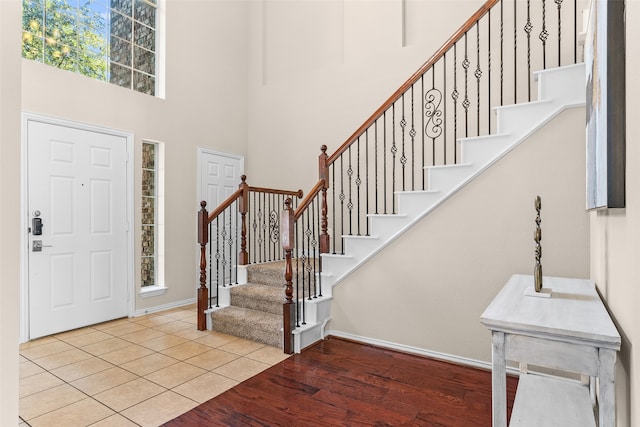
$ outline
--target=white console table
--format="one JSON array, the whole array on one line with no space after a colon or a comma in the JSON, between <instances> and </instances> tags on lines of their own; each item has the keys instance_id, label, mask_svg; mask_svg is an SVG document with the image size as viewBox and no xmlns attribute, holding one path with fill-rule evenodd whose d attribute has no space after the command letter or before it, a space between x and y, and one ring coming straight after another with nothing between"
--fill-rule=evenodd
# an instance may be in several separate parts
<instances>
[{"instance_id":1,"label":"white console table","mask_svg":"<svg viewBox=\"0 0 640 427\"><path fill-rule=\"evenodd\" d=\"M550 368L556 370L576 373L591 379L589 387L580 382L558 377L521 373L511 418L510 426L596 426L593 406L597 406L598 427L615 427L615 372L616 352L620 349L621 339L592 282L587 280L550 277L543 277L543 287L551 289L551 298L524 295L533 291L533 275L513 275L482 315L480 320L492 333L492 411L493 427L507 427L506 390L506 360Z\"/></svg>"}]
</instances>

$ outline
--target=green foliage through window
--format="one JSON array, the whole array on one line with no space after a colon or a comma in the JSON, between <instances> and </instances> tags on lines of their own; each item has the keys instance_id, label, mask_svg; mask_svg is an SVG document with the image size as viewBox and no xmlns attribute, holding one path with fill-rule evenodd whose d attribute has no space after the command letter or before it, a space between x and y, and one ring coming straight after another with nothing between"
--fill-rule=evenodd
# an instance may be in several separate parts
<instances>
[{"instance_id":1,"label":"green foliage through window","mask_svg":"<svg viewBox=\"0 0 640 427\"><path fill-rule=\"evenodd\" d=\"M23 17L22 56L28 59L34 60L66 70L73 71L100 80L106 81L144 93L155 95L156 68L157 0L23 0Z\"/></svg>"}]
</instances>

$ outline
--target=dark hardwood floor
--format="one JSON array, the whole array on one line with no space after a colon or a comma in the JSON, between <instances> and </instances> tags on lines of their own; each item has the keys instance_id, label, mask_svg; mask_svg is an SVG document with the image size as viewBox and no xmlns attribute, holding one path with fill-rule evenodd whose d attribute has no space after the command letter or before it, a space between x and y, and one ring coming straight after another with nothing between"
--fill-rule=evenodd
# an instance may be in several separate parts
<instances>
[{"instance_id":1,"label":"dark hardwood floor","mask_svg":"<svg viewBox=\"0 0 640 427\"><path fill-rule=\"evenodd\" d=\"M490 372L334 338L329 338L278 364L169 422L164 426L357 426L444 426L448 427L491 426L491 376ZM509 414L510 413L518 380L511 376L507 380Z\"/></svg>"}]
</instances>

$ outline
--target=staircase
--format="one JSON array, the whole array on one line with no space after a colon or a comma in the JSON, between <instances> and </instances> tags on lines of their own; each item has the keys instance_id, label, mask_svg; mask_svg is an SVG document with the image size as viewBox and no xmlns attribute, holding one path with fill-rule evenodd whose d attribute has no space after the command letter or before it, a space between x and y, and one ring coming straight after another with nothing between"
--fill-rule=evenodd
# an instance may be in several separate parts
<instances>
[{"instance_id":1,"label":"staircase","mask_svg":"<svg viewBox=\"0 0 640 427\"><path fill-rule=\"evenodd\" d=\"M323 254L323 271L324 297L304 302L307 312L311 314L307 324L294 331L295 340L294 347L296 352L323 338L325 325L330 318L331 289L436 208L480 174L502 158L566 108L578 107L585 105L585 68L583 63L535 72L538 83L538 101L494 108L497 118L497 133L493 135L460 139L461 155L461 164L427 167L428 179L428 189L424 191L408 191L396 193L398 208L397 214L383 215L368 215L370 236L344 236L344 254Z\"/></svg>"},{"instance_id":2,"label":"staircase","mask_svg":"<svg viewBox=\"0 0 640 427\"><path fill-rule=\"evenodd\" d=\"M209 329L276 347L282 348L283 337L282 330L282 305L284 301L284 289L283 280L284 262L270 262L272 263L253 264L246 267L247 283L228 286L221 289L220 300L230 305L212 309L210 318L211 322Z\"/></svg>"},{"instance_id":3,"label":"staircase","mask_svg":"<svg viewBox=\"0 0 640 427\"><path fill-rule=\"evenodd\" d=\"M325 326L331 317L332 288L430 213L564 110L585 104L585 66L577 63L578 53L577 5L568 11L574 23L570 31L561 25L562 2L558 2L552 33L547 28L545 2L527 2L525 10L515 1L488 0L450 39L330 156L323 145L319 159L319 180L298 206L275 212L270 206L282 206L284 200L263 204L254 215L249 210L248 191L302 196L302 192L295 193L247 186L243 179L239 190L208 217L204 204L199 221L199 240L201 247L201 287L199 291L199 307L205 307L206 248L208 237L205 225L238 200L243 234L231 241L232 229L221 233L223 244L226 235L231 247L241 242L240 260L230 260L221 264L239 266L235 285L224 286L226 276L214 275L220 295L207 321L207 328L275 345L282 345L284 332L293 336L293 351L297 352L323 338ZM263 260L252 258L245 249L280 244L280 237L290 259L306 260L322 258L318 269L306 265L307 286L292 286L296 314L292 328L283 331L282 311L285 262L245 266ZM503 28L512 26L515 30L511 41L503 38ZM539 32L540 45L530 37L533 27ZM254 233L245 239L246 224L253 224ZM213 256L209 245L209 263L218 260L219 253ZM561 40L574 39L563 48ZM519 45L526 38L526 50ZM551 53L551 46L557 46L557 52ZM205 321L200 317L198 327Z\"/></svg>"}]
</instances>

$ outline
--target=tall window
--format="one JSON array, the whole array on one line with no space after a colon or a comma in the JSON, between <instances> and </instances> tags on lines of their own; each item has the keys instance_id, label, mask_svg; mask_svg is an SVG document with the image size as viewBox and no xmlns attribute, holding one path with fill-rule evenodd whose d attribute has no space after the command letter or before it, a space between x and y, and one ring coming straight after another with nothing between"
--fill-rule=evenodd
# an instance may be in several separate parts
<instances>
[{"instance_id":1,"label":"tall window","mask_svg":"<svg viewBox=\"0 0 640 427\"><path fill-rule=\"evenodd\" d=\"M22 53L23 57L75 72L100 80L108 81L117 85L152 95L156 95L157 71L157 54L158 0L23 0L23 22Z\"/></svg>"},{"instance_id":2,"label":"tall window","mask_svg":"<svg viewBox=\"0 0 640 427\"><path fill-rule=\"evenodd\" d=\"M141 287L157 286L158 282L158 270L157 266L158 262L158 210L158 145L154 143L143 142L142 149L142 204L141 221L142 225L141 240L142 245L141 258Z\"/></svg>"}]
</instances>

